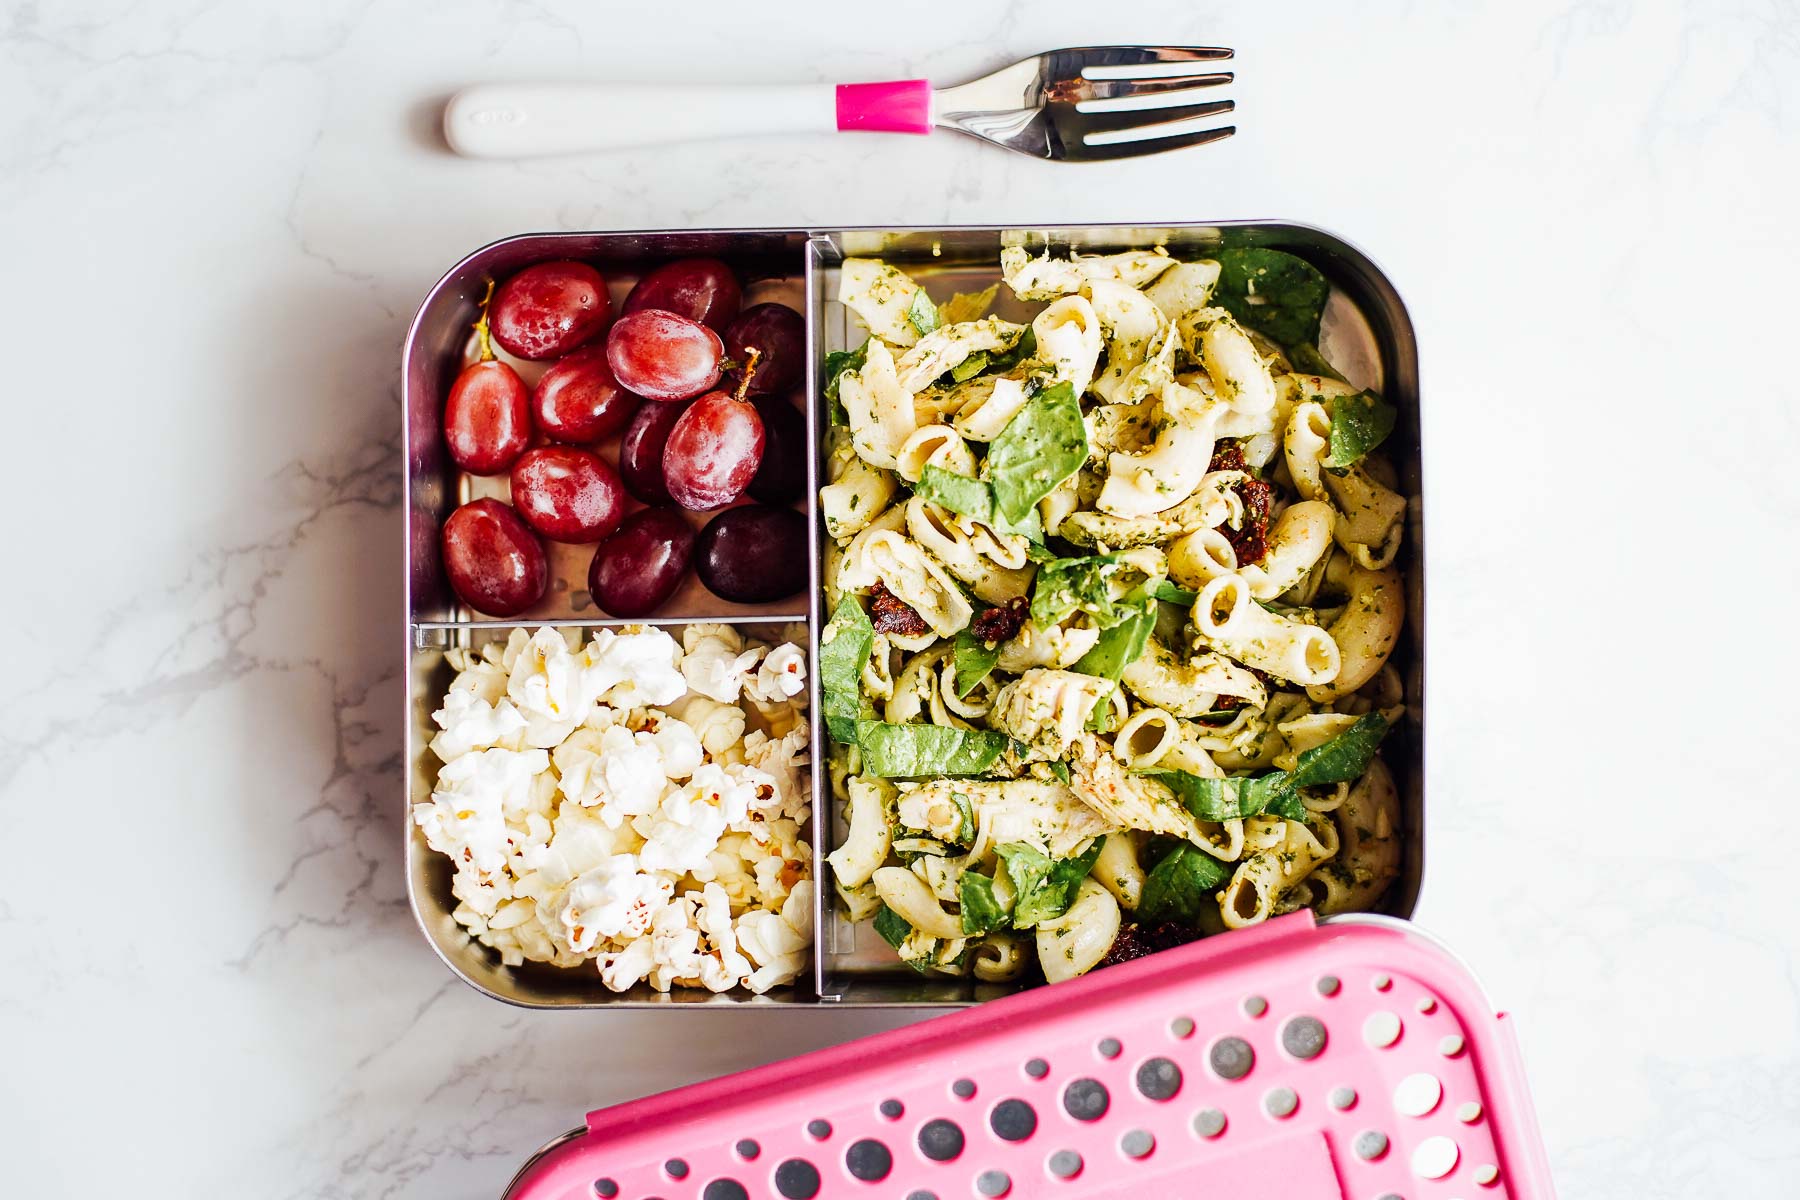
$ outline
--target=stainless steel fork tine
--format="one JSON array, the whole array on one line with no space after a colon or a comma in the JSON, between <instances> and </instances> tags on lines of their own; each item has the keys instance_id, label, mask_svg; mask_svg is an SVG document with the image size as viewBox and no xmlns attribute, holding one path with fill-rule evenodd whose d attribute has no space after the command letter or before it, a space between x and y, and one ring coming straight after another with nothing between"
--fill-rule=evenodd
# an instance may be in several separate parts
<instances>
[{"instance_id":1,"label":"stainless steel fork tine","mask_svg":"<svg viewBox=\"0 0 1800 1200\"><path fill-rule=\"evenodd\" d=\"M1091 145L1082 143L1067 147L1068 161L1097 161L1146 156L1218 141L1236 134L1235 125L1160 138Z\"/></svg>"},{"instance_id":2,"label":"stainless steel fork tine","mask_svg":"<svg viewBox=\"0 0 1800 1200\"><path fill-rule=\"evenodd\" d=\"M1215 61L1233 58L1234 50L1222 47L1162 47L1113 45L1103 46L1073 47L1051 53L1051 57L1069 56L1076 74L1089 67L1142 65L1189 61Z\"/></svg>"},{"instance_id":3,"label":"stainless steel fork tine","mask_svg":"<svg viewBox=\"0 0 1800 1200\"><path fill-rule=\"evenodd\" d=\"M1132 109L1104 112L1082 112L1071 110L1055 114L1063 119L1056 122L1065 139L1078 135L1156 127L1233 111L1236 103L1230 99L1204 103L1145 109Z\"/></svg>"},{"instance_id":4,"label":"stainless steel fork tine","mask_svg":"<svg viewBox=\"0 0 1800 1200\"><path fill-rule=\"evenodd\" d=\"M1185 89L1224 85L1233 81L1234 73L1223 72L1140 79L1095 80L1080 79L1063 86L1046 89L1046 100L1075 102L1127 98Z\"/></svg>"}]
</instances>

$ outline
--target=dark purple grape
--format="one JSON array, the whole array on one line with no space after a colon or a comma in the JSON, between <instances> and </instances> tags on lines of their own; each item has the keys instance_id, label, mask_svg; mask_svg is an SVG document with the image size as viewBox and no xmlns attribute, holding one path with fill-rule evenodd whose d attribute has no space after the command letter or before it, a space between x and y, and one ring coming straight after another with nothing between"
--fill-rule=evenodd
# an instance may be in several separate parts
<instances>
[{"instance_id":1,"label":"dark purple grape","mask_svg":"<svg viewBox=\"0 0 1800 1200\"><path fill-rule=\"evenodd\" d=\"M723 344L719 334L703 324L676 313L647 309L625 315L613 326L607 340L608 361L617 380L632 392L656 401L683 401L701 394L718 382L722 372Z\"/></svg>"},{"instance_id":2,"label":"dark purple grape","mask_svg":"<svg viewBox=\"0 0 1800 1200\"><path fill-rule=\"evenodd\" d=\"M620 385L609 367L604 342L583 347L556 362L543 374L531 395L531 411L539 430L551 438L564 443L581 444L596 442L624 427L643 400Z\"/></svg>"},{"instance_id":3,"label":"dark purple grape","mask_svg":"<svg viewBox=\"0 0 1800 1200\"><path fill-rule=\"evenodd\" d=\"M765 438L761 418L752 403L715 390L692 402L670 432L663 454L663 477L672 500L686 509L705 511L727 505L743 494L761 463Z\"/></svg>"},{"instance_id":4,"label":"dark purple grape","mask_svg":"<svg viewBox=\"0 0 1800 1200\"><path fill-rule=\"evenodd\" d=\"M739 311L742 291L735 275L727 264L715 258L685 258L664 264L643 277L626 298L621 311L625 314L647 309L671 311L722 332Z\"/></svg>"},{"instance_id":5,"label":"dark purple grape","mask_svg":"<svg viewBox=\"0 0 1800 1200\"><path fill-rule=\"evenodd\" d=\"M784 396L759 396L751 399L763 422L765 441L761 462L747 490L748 495L765 503L778 505L790 503L804 493L806 486L806 462L811 449L807 441L804 415Z\"/></svg>"},{"instance_id":6,"label":"dark purple grape","mask_svg":"<svg viewBox=\"0 0 1800 1200\"><path fill-rule=\"evenodd\" d=\"M664 452L671 431L690 405L685 402L644 404L637 411L621 439L620 454L620 472L626 488L638 499L651 504L670 502L670 496L664 475Z\"/></svg>"},{"instance_id":7,"label":"dark purple grape","mask_svg":"<svg viewBox=\"0 0 1800 1200\"><path fill-rule=\"evenodd\" d=\"M605 332L612 319L611 303L602 274L587 264L571 261L554 261L530 267L501 284L493 296L488 315L493 339L509 352L523 359L538 360L561 356Z\"/></svg>"},{"instance_id":8,"label":"dark purple grape","mask_svg":"<svg viewBox=\"0 0 1800 1200\"><path fill-rule=\"evenodd\" d=\"M696 571L707 588L723 599L746 604L764 603L792 596L807 587L810 556L805 516L791 509L747 504L718 514L703 530L696 545Z\"/></svg>"},{"instance_id":9,"label":"dark purple grape","mask_svg":"<svg viewBox=\"0 0 1800 1200\"><path fill-rule=\"evenodd\" d=\"M612 536L598 546L589 570L589 589L597 605L609 615L628 618L648 615L666 602L679 586L685 574L695 540L694 533L681 513L671 508L649 508L629 516Z\"/></svg>"},{"instance_id":10,"label":"dark purple grape","mask_svg":"<svg viewBox=\"0 0 1800 1200\"><path fill-rule=\"evenodd\" d=\"M751 393L779 393L794 387L804 377L806 348L805 326L802 316L787 306L776 303L762 303L744 310L727 328L725 334L725 353L733 362L746 363L752 346L761 352L749 386Z\"/></svg>"},{"instance_id":11,"label":"dark purple grape","mask_svg":"<svg viewBox=\"0 0 1800 1200\"><path fill-rule=\"evenodd\" d=\"M442 531L442 552L449 583L464 603L483 614L499 617L511 616L530 608L542 598L548 585L548 566L542 544L513 509L494 498L482 498L458 507L447 519Z\"/></svg>"},{"instance_id":12,"label":"dark purple grape","mask_svg":"<svg viewBox=\"0 0 1800 1200\"><path fill-rule=\"evenodd\" d=\"M572 446L546 446L528 450L513 467L511 478L512 501L521 518L542 536L563 543L597 542L617 529L625 511L625 494L617 472L590 451Z\"/></svg>"}]
</instances>

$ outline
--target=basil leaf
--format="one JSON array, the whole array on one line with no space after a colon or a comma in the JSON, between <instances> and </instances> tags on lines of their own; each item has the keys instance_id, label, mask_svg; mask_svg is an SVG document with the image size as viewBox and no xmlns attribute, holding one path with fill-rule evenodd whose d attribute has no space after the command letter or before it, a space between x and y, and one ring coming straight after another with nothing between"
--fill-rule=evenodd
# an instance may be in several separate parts
<instances>
[{"instance_id":1,"label":"basil leaf","mask_svg":"<svg viewBox=\"0 0 1800 1200\"><path fill-rule=\"evenodd\" d=\"M1333 468L1346 468L1356 463L1385 441L1395 427L1398 411L1372 392L1363 391L1353 396L1340 396L1333 401L1330 427L1329 452L1323 465Z\"/></svg>"},{"instance_id":2,"label":"basil leaf","mask_svg":"<svg viewBox=\"0 0 1800 1200\"><path fill-rule=\"evenodd\" d=\"M1098 858L1105 837L1095 839L1081 855L1056 861L1027 843L1005 843L995 847L1016 893L1011 914L1014 929L1025 929L1063 915L1072 903L1081 879L1085 878Z\"/></svg>"},{"instance_id":3,"label":"basil leaf","mask_svg":"<svg viewBox=\"0 0 1800 1200\"><path fill-rule=\"evenodd\" d=\"M998 642L991 646L975 635L971 628L966 627L957 634L953 650L954 690L959 699L964 698L992 672L1000 652Z\"/></svg>"},{"instance_id":4,"label":"basil leaf","mask_svg":"<svg viewBox=\"0 0 1800 1200\"><path fill-rule=\"evenodd\" d=\"M1262 798L1250 795L1249 785L1254 781L1242 778L1208 778L1177 770L1148 771L1148 774L1168 786L1185 809L1199 820L1221 821L1250 816L1262 811Z\"/></svg>"},{"instance_id":5,"label":"basil leaf","mask_svg":"<svg viewBox=\"0 0 1800 1200\"><path fill-rule=\"evenodd\" d=\"M1215 859L1191 845L1181 844L1169 851L1147 874L1136 912L1136 920L1154 922L1175 921L1192 926L1198 922L1204 904L1229 875L1227 869Z\"/></svg>"},{"instance_id":6,"label":"basil leaf","mask_svg":"<svg viewBox=\"0 0 1800 1200\"><path fill-rule=\"evenodd\" d=\"M1340 382L1349 382L1324 357L1312 342L1302 342L1287 348L1287 353L1290 363L1298 373L1316 375L1334 379Z\"/></svg>"},{"instance_id":7,"label":"basil leaf","mask_svg":"<svg viewBox=\"0 0 1800 1200\"><path fill-rule=\"evenodd\" d=\"M1041 628L1059 622L1079 610L1088 613L1099 627L1107 629L1123 622L1141 611L1137 604L1113 596L1110 581L1124 562L1120 553L1055 559L1041 564L1034 581L1030 610L1031 619Z\"/></svg>"},{"instance_id":8,"label":"basil leaf","mask_svg":"<svg viewBox=\"0 0 1800 1200\"><path fill-rule=\"evenodd\" d=\"M1023 521L1014 524L996 510L992 486L987 481L974 479L928 464L923 468L920 479L914 487L916 494L951 511L974 519L1001 533L1023 535L1033 542L1041 542L1044 535L1041 520L1034 506Z\"/></svg>"},{"instance_id":9,"label":"basil leaf","mask_svg":"<svg viewBox=\"0 0 1800 1200\"><path fill-rule=\"evenodd\" d=\"M816 666L821 686L821 708L830 736L836 741L847 744L856 741L856 728L861 706L861 675L873 647L874 629L860 603L852 596L845 594L821 634Z\"/></svg>"},{"instance_id":10,"label":"basil leaf","mask_svg":"<svg viewBox=\"0 0 1800 1200\"><path fill-rule=\"evenodd\" d=\"M1158 600L1186 607L1190 607L1198 601L1198 593L1178 586L1165 579L1155 582L1150 589L1150 595Z\"/></svg>"},{"instance_id":11,"label":"basil leaf","mask_svg":"<svg viewBox=\"0 0 1800 1200\"><path fill-rule=\"evenodd\" d=\"M966 935L977 935L1001 928L1007 923L1009 914L995 896L992 878L970 870L961 875L959 887L962 932Z\"/></svg>"},{"instance_id":12,"label":"basil leaf","mask_svg":"<svg viewBox=\"0 0 1800 1200\"><path fill-rule=\"evenodd\" d=\"M981 373L987 366L990 360L989 355L986 351L975 351L949 371L952 382L963 382Z\"/></svg>"},{"instance_id":13,"label":"basil leaf","mask_svg":"<svg viewBox=\"0 0 1800 1200\"><path fill-rule=\"evenodd\" d=\"M864 770L873 775L890 778L977 776L987 771L1005 750L1010 740L1003 734L989 731L966 731L949 727L923 724L892 724L871 720L858 720L855 740L862 750Z\"/></svg>"},{"instance_id":14,"label":"basil leaf","mask_svg":"<svg viewBox=\"0 0 1800 1200\"><path fill-rule=\"evenodd\" d=\"M977 829L976 817L969 797L961 793L953 793L952 799L959 813L958 844L965 848L972 846L975 840Z\"/></svg>"},{"instance_id":15,"label":"basil leaf","mask_svg":"<svg viewBox=\"0 0 1800 1200\"><path fill-rule=\"evenodd\" d=\"M1023 522L1037 502L1077 471L1088 458L1088 443L1079 405L1070 384L1062 383L1040 392L1024 404L990 444L985 463L986 475L993 489L996 510L1012 523Z\"/></svg>"},{"instance_id":16,"label":"basil leaf","mask_svg":"<svg viewBox=\"0 0 1800 1200\"><path fill-rule=\"evenodd\" d=\"M1020 338L1010 350L989 352L989 367L996 372L1004 372L1035 355L1037 347L1035 332L1031 325L1026 325Z\"/></svg>"},{"instance_id":17,"label":"basil leaf","mask_svg":"<svg viewBox=\"0 0 1800 1200\"><path fill-rule=\"evenodd\" d=\"M1015 920L1025 897L1041 886L1054 863L1046 854L1027 843L1010 842L996 845L995 850L1014 892L1014 908Z\"/></svg>"},{"instance_id":18,"label":"basil leaf","mask_svg":"<svg viewBox=\"0 0 1800 1200\"><path fill-rule=\"evenodd\" d=\"M1216 257L1222 270L1214 294L1214 302L1227 309L1239 323L1259 331L1284 346L1318 341L1321 315L1330 290L1328 281L1315 267L1295 255L1272 249L1248 247L1221 250Z\"/></svg>"},{"instance_id":19,"label":"basil leaf","mask_svg":"<svg viewBox=\"0 0 1800 1200\"><path fill-rule=\"evenodd\" d=\"M939 328L942 323L937 309L922 287L915 292L908 309L907 316L909 321L920 335L926 335Z\"/></svg>"},{"instance_id":20,"label":"basil leaf","mask_svg":"<svg viewBox=\"0 0 1800 1200\"><path fill-rule=\"evenodd\" d=\"M1295 770L1289 774L1295 788L1354 781L1364 773L1390 727L1388 720L1377 711L1363 716L1348 729L1326 742L1297 756Z\"/></svg>"},{"instance_id":21,"label":"basil leaf","mask_svg":"<svg viewBox=\"0 0 1800 1200\"><path fill-rule=\"evenodd\" d=\"M997 283L977 293L955 293L938 308L938 314L942 323L949 324L978 320L987 314L999 292Z\"/></svg>"},{"instance_id":22,"label":"basil leaf","mask_svg":"<svg viewBox=\"0 0 1800 1200\"><path fill-rule=\"evenodd\" d=\"M1092 648L1071 666L1071 670L1101 677L1116 682L1122 677L1123 670L1142 654L1155 623L1155 611L1147 598L1141 611L1112 627L1104 630Z\"/></svg>"},{"instance_id":23,"label":"basil leaf","mask_svg":"<svg viewBox=\"0 0 1800 1200\"><path fill-rule=\"evenodd\" d=\"M873 917L873 924L876 932L891 946L898 950L912 931L913 927L884 903Z\"/></svg>"},{"instance_id":24,"label":"basil leaf","mask_svg":"<svg viewBox=\"0 0 1800 1200\"><path fill-rule=\"evenodd\" d=\"M1071 784L1071 774L1068 765L1061 761L1050 761L1047 765L1050 772L1054 775L1065 785Z\"/></svg>"}]
</instances>

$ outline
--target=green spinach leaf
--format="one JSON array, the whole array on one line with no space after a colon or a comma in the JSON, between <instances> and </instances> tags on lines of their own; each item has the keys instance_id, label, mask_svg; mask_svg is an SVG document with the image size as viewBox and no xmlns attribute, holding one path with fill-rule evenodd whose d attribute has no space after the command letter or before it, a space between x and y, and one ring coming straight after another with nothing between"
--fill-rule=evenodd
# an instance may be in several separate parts
<instances>
[{"instance_id":1,"label":"green spinach leaf","mask_svg":"<svg viewBox=\"0 0 1800 1200\"><path fill-rule=\"evenodd\" d=\"M1198 601L1198 593L1181 587L1165 579L1154 582L1149 593L1157 600L1191 608Z\"/></svg>"},{"instance_id":2,"label":"green spinach leaf","mask_svg":"<svg viewBox=\"0 0 1800 1200\"><path fill-rule=\"evenodd\" d=\"M990 357L987 351L975 351L949 371L952 382L963 382L981 373L989 365Z\"/></svg>"},{"instance_id":3,"label":"green spinach leaf","mask_svg":"<svg viewBox=\"0 0 1800 1200\"><path fill-rule=\"evenodd\" d=\"M1324 357L1312 342L1302 342L1287 348L1287 355L1291 364L1298 373L1321 376L1344 382L1349 382Z\"/></svg>"},{"instance_id":4,"label":"green spinach leaf","mask_svg":"<svg viewBox=\"0 0 1800 1200\"><path fill-rule=\"evenodd\" d=\"M921 336L928 334L939 328L942 323L938 310L922 287L921 288L915 292L907 313L908 320Z\"/></svg>"},{"instance_id":5,"label":"green spinach leaf","mask_svg":"<svg viewBox=\"0 0 1800 1200\"><path fill-rule=\"evenodd\" d=\"M1113 595L1112 580L1124 563L1122 552L1054 560L1042 563L1035 577L1030 609L1031 618L1040 628L1059 622L1079 610L1088 613L1100 628L1108 629L1138 614L1142 608L1137 602Z\"/></svg>"},{"instance_id":6,"label":"green spinach leaf","mask_svg":"<svg viewBox=\"0 0 1800 1200\"><path fill-rule=\"evenodd\" d=\"M978 776L989 770L1010 743L1005 734L989 731L966 731L949 727L924 724L891 724L870 719L856 722L856 742L862 748L864 770L872 775L893 778Z\"/></svg>"},{"instance_id":7,"label":"green spinach leaf","mask_svg":"<svg viewBox=\"0 0 1800 1200\"><path fill-rule=\"evenodd\" d=\"M1024 521L1037 502L1078 470L1088 457L1088 443L1079 405L1070 384L1062 383L1041 391L1024 404L992 442L985 462L986 475L992 487L997 511L1014 525Z\"/></svg>"},{"instance_id":8,"label":"green spinach leaf","mask_svg":"<svg viewBox=\"0 0 1800 1200\"><path fill-rule=\"evenodd\" d=\"M871 622L855 597L845 594L822 632L816 667L819 674L822 712L831 738L847 745L857 740L856 726L861 710L861 675L873 645L874 632Z\"/></svg>"},{"instance_id":9,"label":"green spinach leaf","mask_svg":"<svg viewBox=\"0 0 1800 1200\"><path fill-rule=\"evenodd\" d=\"M1044 536L1041 518L1034 507L1028 511L1024 520L1015 524L997 510L992 487L987 481L970 478L933 465L926 465L914 489L916 494L951 511L975 519L1000 533L1021 534L1034 543L1042 541Z\"/></svg>"},{"instance_id":10,"label":"green spinach leaf","mask_svg":"<svg viewBox=\"0 0 1800 1200\"><path fill-rule=\"evenodd\" d=\"M1319 746L1298 755L1293 772L1273 771L1256 777L1204 778L1181 771L1152 771L1147 773L1169 786L1183 806L1198 819L1216 821L1251 816L1267 812L1293 820L1306 820L1307 813L1300 796L1300 789L1356 780L1365 772L1390 724L1380 713L1367 714L1342 733Z\"/></svg>"},{"instance_id":11,"label":"green spinach leaf","mask_svg":"<svg viewBox=\"0 0 1800 1200\"><path fill-rule=\"evenodd\" d=\"M957 634L953 651L954 688L958 698L964 698L992 672L999 656L999 643L989 645L976 635L971 628L966 627Z\"/></svg>"},{"instance_id":12,"label":"green spinach leaf","mask_svg":"<svg viewBox=\"0 0 1800 1200\"><path fill-rule=\"evenodd\" d=\"M962 931L966 935L979 935L1004 927L1010 915L995 895L992 878L969 869L960 877L959 892Z\"/></svg>"},{"instance_id":13,"label":"green spinach leaf","mask_svg":"<svg viewBox=\"0 0 1800 1200\"><path fill-rule=\"evenodd\" d=\"M1136 914L1137 920L1154 922L1175 921L1191 926L1197 923L1204 905L1229 876L1229 871L1215 859L1189 844L1175 845L1147 873Z\"/></svg>"},{"instance_id":14,"label":"green spinach leaf","mask_svg":"<svg viewBox=\"0 0 1800 1200\"><path fill-rule=\"evenodd\" d=\"M1139 612L1111 627L1103 630L1093 647L1070 668L1075 671L1094 675L1117 682L1122 676L1123 670L1141 655L1155 624L1156 615L1153 602L1146 597Z\"/></svg>"},{"instance_id":15,"label":"green spinach leaf","mask_svg":"<svg viewBox=\"0 0 1800 1200\"><path fill-rule=\"evenodd\" d=\"M1398 411L1372 392L1363 391L1352 396L1339 396L1332 403L1328 455L1324 461L1324 466L1341 469L1354 465L1385 441L1395 427Z\"/></svg>"},{"instance_id":16,"label":"green spinach leaf","mask_svg":"<svg viewBox=\"0 0 1800 1200\"><path fill-rule=\"evenodd\" d=\"M1062 761L1051 761L1046 764L1049 771L1063 784L1067 785L1071 783L1071 773L1067 764Z\"/></svg>"},{"instance_id":17,"label":"green spinach leaf","mask_svg":"<svg viewBox=\"0 0 1800 1200\"><path fill-rule=\"evenodd\" d=\"M1214 302L1227 309L1238 322L1256 330L1283 345L1317 342L1321 316L1330 290L1327 280L1315 267L1295 255L1272 249L1250 247L1221 250L1217 256L1222 271L1214 295Z\"/></svg>"},{"instance_id":18,"label":"green spinach leaf","mask_svg":"<svg viewBox=\"0 0 1800 1200\"><path fill-rule=\"evenodd\" d=\"M898 950L913 930L912 926L884 903L873 917L873 924L876 932L891 946Z\"/></svg>"},{"instance_id":19,"label":"green spinach leaf","mask_svg":"<svg viewBox=\"0 0 1800 1200\"><path fill-rule=\"evenodd\" d=\"M953 792L952 799L959 813L959 824L956 844L964 849L973 846L977 832L977 823L972 803L967 795Z\"/></svg>"},{"instance_id":20,"label":"green spinach leaf","mask_svg":"<svg viewBox=\"0 0 1800 1200\"><path fill-rule=\"evenodd\" d=\"M1004 843L994 847L1015 893L1012 911L1013 928L1024 929L1063 915L1073 901L1081 879L1086 877L1097 858L1104 841L1102 837L1095 839L1081 855L1061 860L1053 859L1027 843Z\"/></svg>"}]
</instances>

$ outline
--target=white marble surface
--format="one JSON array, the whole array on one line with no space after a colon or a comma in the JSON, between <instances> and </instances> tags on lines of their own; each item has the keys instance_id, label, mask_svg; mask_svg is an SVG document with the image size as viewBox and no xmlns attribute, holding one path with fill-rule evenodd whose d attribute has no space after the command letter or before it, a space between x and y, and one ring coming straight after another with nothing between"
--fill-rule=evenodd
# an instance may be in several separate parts
<instances>
[{"instance_id":1,"label":"white marble surface","mask_svg":"<svg viewBox=\"0 0 1800 1200\"><path fill-rule=\"evenodd\" d=\"M846 18L858 6L319 0L309 4L10 0L0 8L0 275L9 503L0 604L10 682L0 703L0 1172L16 1195L73 1196L129 1181L133 1196L492 1197L527 1153L592 1107L845 1038L900 1018L850 1014L535 1014L504 1008L451 980L412 927L400 877L398 345L414 305L447 264L487 239L529 229L1295 217L1345 232L1385 265L1411 304L1425 358L1431 559L1430 861L1419 919L1473 959L1496 1001L1516 1012L1563 1195L1792 1197L1800 1167L1800 927L1788 865L1800 828L1793 753L1800 404L1793 368L1800 136L1800 14L1791 3L1463 2L1454 4L912 3ZM662 149L582 161L484 166L449 158L429 133L442 95L466 81L589 75L749 80L959 76L1045 46L1139 39L1238 46L1240 136L1212 149L1088 171L1039 165L951 138L834 137Z\"/></svg>"}]
</instances>

